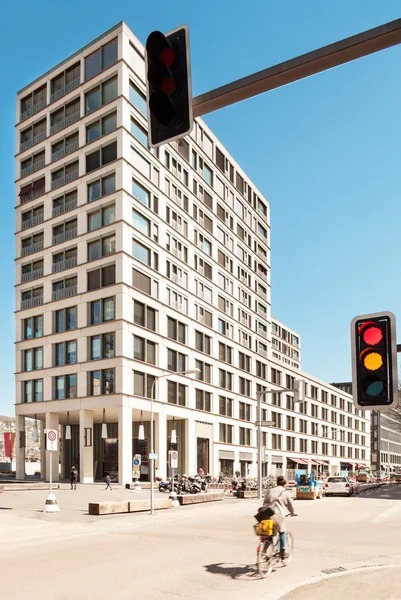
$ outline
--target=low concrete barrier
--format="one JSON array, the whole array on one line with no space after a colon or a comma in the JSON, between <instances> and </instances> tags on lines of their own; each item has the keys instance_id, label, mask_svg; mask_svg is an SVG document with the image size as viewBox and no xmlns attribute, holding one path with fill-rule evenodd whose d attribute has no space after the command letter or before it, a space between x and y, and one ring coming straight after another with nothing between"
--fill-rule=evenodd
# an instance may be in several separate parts
<instances>
[{"instance_id":1,"label":"low concrete barrier","mask_svg":"<svg viewBox=\"0 0 401 600\"><path fill-rule=\"evenodd\" d=\"M258 494L257 491L248 491L238 490L237 493L237 498L241 498L245 499L250 498L257 498Z\"/></svg>"},{"instance_id":2,"label":"low concrete barrier","mask_svg":"<svg viewBox=\"0 0 401 600\"><path fill-rule=\"evenodd\" d=\"M88 511L90 515L98 516L99 515L115 514L141 512L150 510L150 500L139 500L133 502L129 501L117 502L107 502L89 503ZM172 508L172 501L168 498L164 499L155 499L155 508L156 510Z\"/></svg>"},{"instance_id":3,"label":"low concrete barrier","mask_svg":"<svg viewBox=\"0 0 401 600\"><path fill-rule=\"evenodd\" d=\"M2 485L0 485L0 493L4 492L4 486Z\"/></svg>"},{"instance_id":4,"label":"low concrete barrier","mask_svg":"<svg viewBox=\"0 0 401 600\"><path fill-rule=\"evenodd\" d=\"M194 494L181 494L176 496L181 506L182 505L190 505L192 504L209 502L220 501L225 497L225 493L223 491L219 492L213 492Z\"/></svg>"},{"instance_id":5,"label":"low concrete barrier","mask_svg":"<svg viewBox=\"0 0 401 600\"><path fill-rule=\"evenodd\" d=\"M142 490L143 489L150 489L150 482L142 482L140 481L138 482ZM125 488L128 489L132 490L136 488L134 488L134 483L127 483L126 485L125 483ZM154 490L158 489L158 483L157 481L154 485Z\"/></svg>"}]
</instances>

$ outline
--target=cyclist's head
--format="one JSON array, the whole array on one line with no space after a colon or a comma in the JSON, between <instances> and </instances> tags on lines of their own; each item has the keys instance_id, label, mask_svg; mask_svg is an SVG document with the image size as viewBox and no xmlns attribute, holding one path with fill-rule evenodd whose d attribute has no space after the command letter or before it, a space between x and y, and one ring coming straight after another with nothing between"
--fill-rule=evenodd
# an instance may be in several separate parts
<instances>
[{"instance_id":1,"label":"cyclist's head","mask_svg":"<svg viewBox=\"0 0 401 600\"><path fill-rule=\"evenodd\" d=\"M287 483L284 476L279 476L277 479L277 486L283 486L283 488L286 484Z\"/></svg>"}]
</instances>

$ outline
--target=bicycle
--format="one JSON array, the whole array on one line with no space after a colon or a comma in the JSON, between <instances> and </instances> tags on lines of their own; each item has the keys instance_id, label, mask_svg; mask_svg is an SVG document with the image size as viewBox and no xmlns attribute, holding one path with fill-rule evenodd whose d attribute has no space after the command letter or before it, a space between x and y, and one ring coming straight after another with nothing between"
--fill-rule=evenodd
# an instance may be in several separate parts
<instances>
[{"instance_id":1,"label":"bicycle","mask_svg":"<svg viewBox=\"0 0 401 600\"><path fill-rule=\"evenodd\" d=\"M270 530L272 533L268 535L258 535L258 529L259 523L254 525L255 532L259 537L259 543L257 549L257 566L260 577L265 578L269 575L276 564L281 563L284 567L288 565L292 559L293 549L293 539L292 535L288 530L286 533L286 558L282 559L280 551L280 542L279 533L273 521L269 520L265 523L270 523Z\"/></svg>"}]
</instances>

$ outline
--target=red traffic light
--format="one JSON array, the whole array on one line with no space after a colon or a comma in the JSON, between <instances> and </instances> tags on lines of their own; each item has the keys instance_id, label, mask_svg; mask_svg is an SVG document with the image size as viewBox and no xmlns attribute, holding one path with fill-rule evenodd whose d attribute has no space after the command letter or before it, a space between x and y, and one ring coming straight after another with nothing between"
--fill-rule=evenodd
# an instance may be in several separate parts
<instances>
[{"instance_id":1,"label":"red traffic light","mask_svg":"<svg viewBox=\"0 0 401 600\"><path fill-rule=\"evenodd\" d=\"M149 36L146 43L146 50L149 57L153 60L158 60L162 62L166 67L170 67L173 65L175 58L175 54L169 43L167 39L162 32L158 31L153 31Z\"/></svg>"},{"instance_id":2,"label":"red traffic light","mask_svg":"<svg viewBox=\"0 0 401 600\"><path fill-rule=\"evenodd\" d=\"M377 345L383 340L384 334L380 326L376 323L369 321L360 326L359 332L362 336L365 343L371 346Z\"/></svg>"}]
</instances>

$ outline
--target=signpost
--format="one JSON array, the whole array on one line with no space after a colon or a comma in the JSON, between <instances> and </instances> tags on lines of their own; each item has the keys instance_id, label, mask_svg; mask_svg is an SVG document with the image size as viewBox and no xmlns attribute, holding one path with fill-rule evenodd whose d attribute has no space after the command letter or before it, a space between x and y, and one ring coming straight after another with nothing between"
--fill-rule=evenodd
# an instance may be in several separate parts
<instances>
[{"instance_id":1,"label":"signpost","mask_svg":"<svg viewBox=\"0 0 401 600\"><path fill-rule=\"evenodd\" d=\"M49 477L49 494L46 500L44 512L59 512L60 510L55 496L52 492L52 460L53 452L58 452L58 437L59 439L58 431L54 429L45 429L46 441L46 450L50 452L49 468L50 472Z\"/></svg>"},{"instance_id":2,"label":"signpost","mask_svg":"<svg viewBox=\"0 0 401 600\"><path fill-rule=\"evenodd\" d=\"M134 491L140 491L141 489L140 485L139 485L138 481L140 477L141 458L141 454L135 454L133 460L133 478L135 479L134 486Z\"/></svg>"},{"instance_id":3,"label":"signpost","mask_svg":"<svg viewBox=\"0 0 401 600\"><path fill-rule=\"evenodd\" d=\"M174 488L174 469L178 469L178 451L176 450L170 450L169 453L169 459L171 471L171 492L169 497L173 500L172 501L173 506L178 506L179 504L177 500L177 495Z\"/></svg>"}]
</instances>

